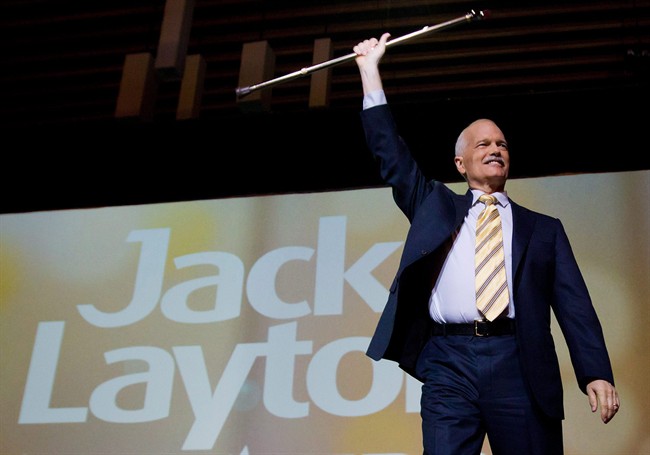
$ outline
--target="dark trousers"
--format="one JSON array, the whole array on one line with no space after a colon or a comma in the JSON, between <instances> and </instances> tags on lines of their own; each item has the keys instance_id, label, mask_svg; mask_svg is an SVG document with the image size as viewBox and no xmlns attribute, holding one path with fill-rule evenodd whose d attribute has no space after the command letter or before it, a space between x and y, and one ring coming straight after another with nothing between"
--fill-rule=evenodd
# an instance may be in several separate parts
<instances>
[{"instance_id":1,"label":"dark trousers","mask_svg":"<svg viewBox=\"0 0 650 455\"><path fill-rule=\"evenodd\" d=\"M563 455L562 420L550 419L541 413L531 400L523 380L517 350L515 335L482 337L449 335L445 336L433 336L423 350L418 361L417 374L425 380L422 387L421 409L424 455L479 455L487 434L493 455Z\"/></svg>"}]
</instances>

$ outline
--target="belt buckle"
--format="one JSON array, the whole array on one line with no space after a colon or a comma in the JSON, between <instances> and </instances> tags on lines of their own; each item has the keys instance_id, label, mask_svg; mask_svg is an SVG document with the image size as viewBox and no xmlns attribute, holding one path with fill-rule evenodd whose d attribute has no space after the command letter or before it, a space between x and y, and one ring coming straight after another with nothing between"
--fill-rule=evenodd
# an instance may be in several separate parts
<instances>
[{"instance_id":1,"label":"belt buckle","mask_svg":"<svg viewBox=\"0 0 650 455\"><path fill-rule=\"evenodd\" d=\"M485 337L490 336L488 321L486 320L475 320L474 323L474 335L478 337Z\"/></svg>"}]
</instances>

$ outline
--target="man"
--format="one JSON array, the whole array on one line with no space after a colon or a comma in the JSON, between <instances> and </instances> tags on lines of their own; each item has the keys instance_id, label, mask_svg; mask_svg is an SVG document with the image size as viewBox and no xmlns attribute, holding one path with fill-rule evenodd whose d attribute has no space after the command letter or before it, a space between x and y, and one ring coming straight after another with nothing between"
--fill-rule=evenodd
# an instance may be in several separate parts
<instances>
[{"instance_id":1,"label":"man","mask_svg":"<svg viewBox=\"0 0 650 455\"><path fill-rule=\"evenodd\" d=\"M426 179L399 135L385 99L379 68L389 33L378 39L368 39L353 47L363 86L364 106L361 116L368 145L379 163L382 177L392 188L395 201L411 223L390 295L366 354L375 360L384 359L394 360L408 373L423 382L421 408L424 453L430 455L479 454L486 434L494 454L562 454L563 395L559 364L550 329L552 309L567 343L579 388L587 395L593 413L599 409L604 424L612 419L620 406L601 326L560 220L528 210L509 199L505 189L509 168L508 143L496 123L481 118L468 126L458 138L454 163L470 187L465 195L457 195L440 182ZM495 221L496 253L487 253L490 261L504 255L497 273L475 271L475 250L479 249L477 222L485 205L478 201L481 195L493 195L497 210L488 217ZM502 284L485 284L499 290L487 306L479 308L474 275L495 276L502 273ZM496 307L500 298L504 309Z\"/></svg>"}]
</instances>

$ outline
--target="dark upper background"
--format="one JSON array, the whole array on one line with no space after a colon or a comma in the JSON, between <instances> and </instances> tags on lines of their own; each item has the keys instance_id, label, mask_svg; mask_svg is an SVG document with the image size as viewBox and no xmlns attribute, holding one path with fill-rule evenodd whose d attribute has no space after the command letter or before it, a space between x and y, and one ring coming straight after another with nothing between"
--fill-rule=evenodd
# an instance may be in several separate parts
<instances>
[{"instance_id":1,"label":"dark upper background","mask_svg":"<svg viewBox=\"0 0 650 455\"><path fill-rule=\"evenodd\" d=\"M199 119L175 120L180 81L160 83L153 121L128 122L114 116L124 61L127 54L157 51L165 1L120 0L4 0L0 9L0 121L3 143L2 213L178 201L254 195L335 190L380 186L376 168L365 146L358 115L362 89L354 61L333 68L329 107L309 109L309 75L272 87L271 110L257 113L243 112L236 98L243 43L267 40L275 55L275 77L283 76L311 64L314 39L332 38L335 57L347 54L358 41L388 31L396 37L479 10L490 10L491 18L443 30L390 49L381 64L386 91L401 131L427 174L447 182L460 181L452 162L453 143L462 126L478 117L491 117L500 124L511 144L512 178L578 173L650 169L650 129L648 101L650 73L650 1L637 0L571 1L376 0L372 1L195 0L188 54L201 54L207 65Z\"/></svg>"}]
</instances>

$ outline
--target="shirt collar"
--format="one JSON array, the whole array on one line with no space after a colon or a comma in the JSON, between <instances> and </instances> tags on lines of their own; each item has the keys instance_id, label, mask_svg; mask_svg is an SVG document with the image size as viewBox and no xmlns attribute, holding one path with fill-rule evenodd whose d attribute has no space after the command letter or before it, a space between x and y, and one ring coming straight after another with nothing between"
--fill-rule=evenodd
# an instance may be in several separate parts
<instances>
[{"instance_id":1,"label":"shirt collar","mask_svg":"<svg viewBox=\"0 0 650 455\"><path fill-rule=\"evenodd\" d=\"M504 190L503 192L498 192L492 193L490 194L496 197L498 202L502 207L506 207L509 203L508 194L507 196L507 191ZM472 195L473 196L472 201L472 206L476 205L480 196L487 193L480 190L475 189L471 189Z\"/></svg>"}]
</instances>

